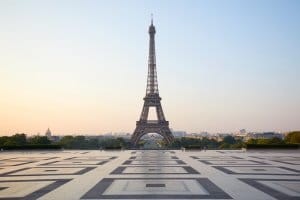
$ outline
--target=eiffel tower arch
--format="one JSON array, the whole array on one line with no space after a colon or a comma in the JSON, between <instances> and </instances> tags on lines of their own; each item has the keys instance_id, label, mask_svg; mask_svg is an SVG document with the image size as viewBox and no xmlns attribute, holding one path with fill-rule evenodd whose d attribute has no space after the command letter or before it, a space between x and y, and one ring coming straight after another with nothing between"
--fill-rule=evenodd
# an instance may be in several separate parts
<instances>
[{"instance_id":1,"label":"eiffel tower arch","mask_svg":"<svg viewBox=\"0 0 300 200\"><path fill-rule=\"evenodd\" d=\"M135 147L141 138L141 137L149 133L156 133L161 135L168 144L169 144L175 139L169 127L169 122L165 118L161 104L161 98L159 95L157 79L156 65L155 44L155 35L156 31L153 24L153 20L151 20L151 24L149 27L149 37L150 35L149 45L148 71L146 95L144 98L144 103L141 115L139 121L136 122L136 127L132 136L131 141ZM156 109L157 120L148 120L149 110L152 106Z\"/></svg>"}]
</instances>

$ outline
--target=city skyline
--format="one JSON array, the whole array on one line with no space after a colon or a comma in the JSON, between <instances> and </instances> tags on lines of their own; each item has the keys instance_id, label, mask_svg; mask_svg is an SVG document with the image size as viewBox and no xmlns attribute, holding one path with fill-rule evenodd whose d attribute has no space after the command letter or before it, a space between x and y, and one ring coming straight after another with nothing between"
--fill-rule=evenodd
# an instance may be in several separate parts
<instances>
[{"instance_id":1,"label":"city skyline","mask_svg":"<svg viewBox=\"0 0 300 200\"><path fill-rule=\"evenodd\" d=\"M1 1L0 6L0 24L2 28L0 32L0 67L0 135L11 135L18 132L24 132L29 134L44 133L48 126L54 134L92 134L110 132L133 132L136 121L140 115L141 104L146 88L148 43L147 29L150 23L150 14L154 12L154 22L157 29L156 42L158 81L164 111L172 129L193 132L233 132L244 128L250 131L291 131L300 129L300 90L298 79L300 72L300 29L298 25L300 18L299 1L265 1L233 2L211 1L188 2L176 1L115 1L111 3L103 1L64 1L60 2L50 1Z\"/></svg>"}]
</instances>

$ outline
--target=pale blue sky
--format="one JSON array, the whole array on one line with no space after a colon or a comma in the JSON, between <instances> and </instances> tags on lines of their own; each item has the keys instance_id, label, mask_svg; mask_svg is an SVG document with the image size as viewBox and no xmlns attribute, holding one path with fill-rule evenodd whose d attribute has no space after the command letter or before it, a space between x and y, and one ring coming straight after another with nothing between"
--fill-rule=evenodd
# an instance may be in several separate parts
<instances>
[{"instance_id":1,"label":"pale blue sky","mask_svg":"<svg viewBox=\"0 0 300 200\"><path fill-rule=\"evenodd\" d=\"M235 131L244 128L250 131L284 131L300 129L300 8L300 1L295 0L219 1L71 1L26 1L0 0L0 122L0 134L12 134L16 132L25 132L30 134L43 133L49 126L54 133L62 134L71 133L102 133L112 131L125 131L132 132L141 112L145 91L147 70L148 36L147 30L150 22L150 14L154 13L154 22L157 31L156 38L157 66L159 87L163 108L171 127L176 130L220 132Z\"/></svg>"}]
</instances>

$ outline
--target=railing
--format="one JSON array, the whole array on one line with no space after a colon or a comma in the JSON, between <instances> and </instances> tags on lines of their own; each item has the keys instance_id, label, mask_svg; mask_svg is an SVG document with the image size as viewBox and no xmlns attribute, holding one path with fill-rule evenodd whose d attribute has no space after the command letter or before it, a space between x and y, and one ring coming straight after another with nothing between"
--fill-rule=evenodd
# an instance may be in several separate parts
<instances>
[{"instance_id":1,"label":"railing","mask_svg":"<svg viewBox=\"0 0 300 200\"><path fill-rule=\"evenodd\" d=\"M137 121L137 124L164 124L168 125L168 121L153 120L143 120L141 121Z\"/></svg>"},{"instance_id":2,"label":"railing","mask_svg":"<svg viewBox=\"0 0 300 200\"><path fill-rule=\"evenodd\" d=\"M147 120L147 123L156 124L160 123L159 122L159 120Z\"/></svg>"}]
</instances>

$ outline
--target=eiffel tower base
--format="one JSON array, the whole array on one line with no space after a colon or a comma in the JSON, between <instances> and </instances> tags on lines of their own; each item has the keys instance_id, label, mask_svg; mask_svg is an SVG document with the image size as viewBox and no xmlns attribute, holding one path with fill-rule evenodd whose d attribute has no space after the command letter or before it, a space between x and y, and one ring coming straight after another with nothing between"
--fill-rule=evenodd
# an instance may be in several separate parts
<instances>
[{"instance_id":1,"label":"eiffel tower base","mask_svg":"<svg viewBox=\"0 0 300 200\"><path fill-rule=\"evenodd\" d=\"M149 133L156 133L162 136L167 144L169 144L173 142L174 138L170 130L168 121L152 121L146 120L148 121L141 121L141 120L136 122L136 128L132 136L131 140L133 147L136 147L140 139L145 135Z\"/></svg>"}]
</instances>

